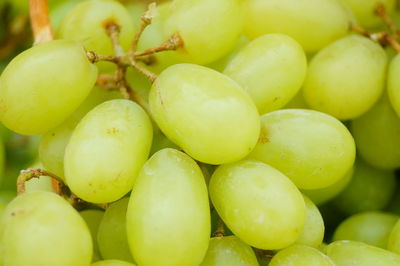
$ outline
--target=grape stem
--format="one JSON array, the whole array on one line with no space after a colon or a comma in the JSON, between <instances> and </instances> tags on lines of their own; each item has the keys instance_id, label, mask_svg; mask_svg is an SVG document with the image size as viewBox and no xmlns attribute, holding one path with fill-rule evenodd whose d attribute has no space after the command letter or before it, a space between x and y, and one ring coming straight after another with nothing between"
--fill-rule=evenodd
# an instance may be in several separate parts
<instances>
[{"instance_id":1,"label":"grape stem","mask_svg":"<svg viewBox=\"0 0 400 266\"><path fill-rule=\"evenodd\" d=\"M34 45L37 44L53 40L54 38L52 31L49 17L48 6L48 0L29 0L29 7L30 19L32 27L34 38Z\"/></svg>"},{"instance_id":2,"label":"grape stem","mask_svg":"<svg viewBox=\"0 0 400 266\"><path fill-rule=\"evenodd\" d=\"M383 4L379 4L375 10L375 14L379 16L381 18L395 40L398 41L400 40L400 33L393 21L391 17L386 11L385 7Z\"/></svg>"},{"instance_id":3,"label":"grape stem","mask_svg":"<svg viewBox=\"0 0 400 266\"><path fill-rule=\"evenodd\" d=\"M215 237L223 237L225 234L225 225L223 221L220 217L218 217L217 224L217 228L213 235Z\"/></svg>"},{"instance_id":4,"label":"grape stem","mask_svg":"<svg viewBox=\"0 0 400 266\"><path fill-rule=\"evenodd\" d=\"M179 34L175 33L167 40L160 45L156 47L147 49L141 52L135 52L135 57L140 57L154 54L160 52L164 51L175 50L183 46L183 41Z\"/></svg>"},{"instance_id":5,"label":"grape stem","mask_svg":"<svg viewBox=\"0 0 400 266\"><path fill-rule=\"evenodd\" d=\"M139 26L139 28L134 37L130 48L129 51L130 54L132 54L137 50L137 46L141 36L147 26L150 25L154 16L154 11L156 7L156 3L154 2L152 3L150 3L147 10L141 17L141 22Z\"/></svg>"}]
</instances>

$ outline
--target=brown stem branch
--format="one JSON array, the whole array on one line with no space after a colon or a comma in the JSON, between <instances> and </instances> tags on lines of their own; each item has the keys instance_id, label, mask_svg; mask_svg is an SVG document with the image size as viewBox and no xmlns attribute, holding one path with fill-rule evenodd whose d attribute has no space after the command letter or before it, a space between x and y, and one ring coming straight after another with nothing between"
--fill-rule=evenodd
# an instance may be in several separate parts
<instances>
[{"instance_id":1,"label":"brown stem branch","mask_svg":"<svg viewBox=\"0 0 400 266\"><path fill-rule=\"evenodd\" d=\"M120 64L120 60L118 57L111 55L105 55L97 54L96 52L92 51L88 51L87 50L86 55L88 59L91 63L96 63L102 61L111 62L116 64Z\"/></svg>"},{"instance_id":2,"label":"brown stem branch","mask_svg":"<svg viewBox=\"0 0 400 266\"><path fill-rule=\"evenodd\" d=\"M183 41L179 34L177 33L175 33L167 40L160 45L159 46L147 49L141 52L136 52L135 55L137 57L148 55L152 55L152 54L160 52L165 51L175 50L183 46Z\"/></svg>"},{"instance_id":3,"label":"brown stem branch","mask_svg":"<svg viewBox=\"0 0 400 266\"><path fill-rule=\"evenodd\" d=\"M111 40L113 49L114 50L114 54L116 57L120 57L124 55L124 50L121 45L119 40L120 26L113 20L108 20L110 21L106 21L104 25L105 28L107 33Z\"/></svg>"},{"instance_id":4,"label":"brown stem branch","mask_svg":"<svg viewBox=\"0 0 400 266\"><path fill-rule=\"evenodd\" d=\"M392 35L393 35L394 39L398 40L400 39L400 35L399 31L396 26L391 17L386 11L386 9L384 5L383 4L379 4L376 8L375 10L375 14L377 14L383 21L386 26L389 30Z\"/></svg>"},{"instance_id":5,"label":"brown stem branch","mask_svg":"<svg viewBox=\"0 0 400 266\"><path fill-rule=\"evenodd\" d=\"M146 76L148 80L152 83L156 80L158 76L154 73L143 67L137 63L133 57L129 57L129 61L130 65L142 74Z\"/></svg>"},{"instance_id":6,"label":"brown stem branch","mask_svg":"<svg viewBox=\"0 0 400 266\"><path fill-rule=\"evenodd\" d=\"M49 16L48 4L47 0L29 0L29 7L30 17L34 38L34 44L37 44L53 40L54 38L51 27Z\"/></svg>"},{"instance_id":7,"label":"brown stem branch","mask_svg":"<svg viewBox=\"0 0 400 266\"><path fill-rule=\"evenodd\" d=\"M139 26L139 28L134 37L130 48L129 51L130 54L132 54L136 51L139 40L146 27L151 24L153 18L153 14L156 7L156 3L154 2L150 4L149 5L147 11L141 17L141 22Z\"/></svg>"},{"instance_id":8,"label":"brown stem branch","mask_svg":"<svg viewBox=\"0 0 400 266\"><path fill-rule=\"evenodd\" d=\"M253 249L257 257L265 259L268 259L266 260L273 258L273 257L275 254L275 252L270 250L266 250L258 249L253 247Z\"/></svg>"}]
</instances>

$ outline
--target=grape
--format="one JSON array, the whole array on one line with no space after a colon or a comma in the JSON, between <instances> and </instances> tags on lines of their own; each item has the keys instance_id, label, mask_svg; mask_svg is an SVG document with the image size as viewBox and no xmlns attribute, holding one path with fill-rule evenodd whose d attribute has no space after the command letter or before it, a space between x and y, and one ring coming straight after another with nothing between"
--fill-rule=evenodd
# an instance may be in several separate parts
<instances>
[{"instance_id":1,"label":"grape","mask_svg":"<svg viewBox=\"0 0 400 266\"><path fill-rule=\"evenodd\" d=\"M62 21L67 14L82 0L71 0L69 1L62 1L57 5L54 6L50 11L50 21L55 34L57 36L62 23Z\"/></svg>"},{"instance_id":2,"label":"grape","mask_svg":"<svg viewBox=\"0 0 400 266\"><path fill-rule=\"evenodd\" d=\"M400 254L400 221L398 220L395 224L390 233L388 241L387 249L390 251Z\"/></svg>"},{"instance_id":3,"label":"grape","mask_svg":"<svg viewBox=\"0 0 400 266\"><path fill-rule=\"evenodd\" d=\"M309 266L311 265L316 266L335 266L331 259L316 249L308 246L299 245L295 245L284 249L278 252L272 259L269 266Z\"/></svg>"},{"instance_id":4,"label":"grape","mask_svg":"<svg viewBox=\"0 0 400 266\"><path fill-rule=\"evenodd\" d=\"M376 105L361 117L352 121L351 125L351 129L357 145L358 152L365 161L378 168L387 169L392 169L400 167L400 150L396 147L400 147L400 119L396 114L390 104L386 95L384 95Z\"/></svg>"},{"instance_id":5,"label":"grape","mask_svg":"<svg viewBox=\"0 0 400 266\"><path fill-rule=\"evenodd\" d=\"M296 244L307 245L316 248L322 243L324 236L325 227L324 226L324 222L320 212L313 202L308 198L305 195L304 198L306 209L306 217L304 226L302 231L299 237L296 241Z\"/></svg>"},{"instance_id":6,"label":"grape","mask_svg":"<svg viewBox=\"0 0 400 266\"><path fill-rule=\"evenodd\" d=\"M201 66L189 64L177 64L163 71L152 86L149 97L150 108L154 119L165 135L196 160L210 164L221 164L236 161L244 157L252 150L256 143L259 135L260 123L259 117L255 106L248 95L231 79L213 70Z\"/></svg>"},{"instance_id":7,"label":"grape","mask_svg":"<svg viewBox=\"0 0 400 266\"><path fill-rule=\"evenodd\" d=\"M396 223L399 219L399 217L388 213L378 212L362 212L349 217L338 226L334 234L333 239L334 241L339 240L351 240L363 242L370 245L382 248L386 248L388 241L389 235L392 229Z\"/></svg>"},{"instance_id":8,"label":"grape","mask_svg":"<svg viewBox=\"0 0 400 266\"><path fill-rule=\"evenodd\" d=\"M321 205L329 201L334 198L341 192L345 189L350 182L353 175L353 168L351 168L344 176L335 183L325 188L313 190L302 190L302 192L306 195L317 205Z\"/></svg>"},{"instance_id":9,"label":"grape","mask_svg":"<svg viewBox=\"0 0 400 266\"><path fill-rule=\"evenodd\" d=\"M365 244L361 242L353 241L341 240L343 241L336 241L327 246L327 255L339 266L350 266L354 265L371 266L376 266L380 265L385 266L395 266L400 265L400 256L386 250Z\"/></svg>"},{"instance_id":10,"label":"grape","mask_svg":"<svg viewBox=\"0 0 400 266\"><path fill-rule=\"evenodd\" d=\"M383 20L379 16L375 14L375 10L379 4L384 6L387 13L390 14L395 8L396 0L366 0L368 1L362 0L340 0L349 6L355 15L357 19L361 26L368 28L375 28L383 24Z\"/></svg>"},{"instance_id":11,"label":"grape","mask_svg":"<svg viewBox=\"0 0 400 266\"><path fill-rule=\"evenodd\" d=\"M69 204L69 203L56 194L48 192L30 192L17 197L8 205L2 217L0 229L1 231L1 246L3 265L29 265L86 266L90 264L92 253L92 245L89 231L84 221L74 209Z\"/></svg>"},{"instance_id":12,"label":"grape","mask_svg":"<svg viewBox=\"0 0 400 266\"><path fill-rule=\"evenodd\" d=\"M97 239L101 255L105 259L117 259L126 261L133 262L133 259L130 252L127 239L126 226L126 215L129 198L125 198L113 203L107 208L103 218L102 219L98 231L97 235Z\"/></svg>"},{"instance_id":13,"label":"grape","mask_svg":"<svg viewBox=\"0 0 400 266\"><path fill-rule=\"evenodd\" d=\"M386 54L382 47L375 42L364 37L355 35L351 35L335 42L326 47L322 50L311 60L306 80L304 84L303 95L308 105L313 109L327 113L341 120L353 119L363 114L375 104L384 90L386 64L387 62Z\"/></svg>"},{"instance_id":14,"label":"grape","mask_svg":"<svg viewBox=\"0 0 400 266\"><path fill-rule=\"evenodd\" d=\"M276 168L290 178L299 188L306 189L317 189L327 187L338 181L350 169L353 164L355 156L355 145L351 135L343 124L331 116L311 110L293 109L275 111L261 116L262 125L261 134L258 142L255 148L248 157L254 159L262 161Z\"/></svg>"},{"instance_id":15,"label":"grape","mask_svg":"<svg viewBox=\"0 0 400 266\"><path fill-rule=\"evenodd\" d=\"M88 210L79 211L81 216L85 221L89 229L91 236L93 248L93 254L92 261L96 261L101 260L101 257L97 241L97 234L100 223L101 220L104 214L104 211L99 210L95 209L86 209Z\"/></svg>"},{"instance_id":16,"label":"grape","mask_svg":"<svg viewBox=\"0 0 400 266\"><path fill-rule=\"evenodd\" d=\"M300 43L307 52L315 52L337 39L345 35L348 29L348 17L345 9L335 0L267 0L249 0L245 2L246 9L245 26L245 33L252 39L261 35L269 33L280 33L289 35Z\"/></svg>"},{"instance_id":17,"label":"grape","mask_svg":"<svg viewBox=\"0 0 400 266\"><path fill-rule=\"evenodd\" d=\"M170 13L165 21L164 28L164 36L168 37L176 32L178 32L184 42L184 46L175 52L186 62L201 64L208 64L222 57L230 51L234 49L236 43L239 38L243 28L244 20L242 9L242 0L235 0L176 0L170 3L169 10Z\"/></svg>"},{"instance_id":18,"label":"grape","mask_svg":"<svg viewBox=\"0 0 400 266\"><path fill-rule=\"evenodd\" d=\"M218 167L212 176L209 186L209 191L212 202L218 213L225 223L232 231L235 235L248 244L257 248L264 249L278 249L286 247L294 243L300 235L304 225L305 219L305 204L302 196L293 183L285 176L275 169L261 162L246 160Z\"/></svg>"},{"instance_id":19,"label":"grape","mask_svg":"<svg viewBox=\"0 0 400 266\"><path fill-rule=\"evenodd\" d=\"M281 34L270 34L259 37L252 41L239 52L228 64L223 73L239 83L251 96L261 114L279 109L289 102L296 94L299 90L305 78L307 66L307 62L306 57L302 48L296 41L289 37Z\"/></svg>"},{"instance_id":20,"label":"grape","mask_svg":"<svg viewBox=\"0 0 400 266\"><path fill-rule=\"evenodd\" d=\"M87 114L79 123L74 131L66 148L64 161L65 173L65 178L71 190L79 197L89 202L100 203L112 202L119 199L131 190L135 179L140 169L146 160L149 153L152 139L152 128L150 120L144 111L134 102L127 100L110 100L99 105Z\"/></svg>"},{"instance_id":21,"label":"grape","mask_svg":"<svg viewBox=\"0 0 400 266\"><path fill-rule=\"evenodd\" d=\"M6 205L16 197L16 191L12 190L1 190L0 193L0 203L4 205Z\"/></svg>"},{"instance_id":22,"label":"grape","mask_svg":"<svg viewBox=\"0 0 400 266\"><path fill-rule=\"evenodd\" d=\"M44 133L62 123L83 101L89 93L95 83L97 72L95 67L88 60L84 50L78 43L62 40L56 40L34 46L20 54L11 61L0 77L0 117L3 124L10 129L18 133L26 135L34 135Z\"/></svg>"},{"instance_id":23,"label":"grape","mask_svg":"<svg viewBox=\"0 0 400 266\"><path fill-rule=\"evenodd\" d=\"M353 214L359 212L381 210L387 205L394 194L396 183L394 175L390 172L375 169L364 162L358 159L355 166L355 170L352 179L346 188L335 198L333 202L340 210L348 214Z\"/></svg>"},{"instance_id":24,"label":"grape","mask_svg":"<svg viewBox=\"0 0 400 266\"><path fill-rule=\"evenodd\" d=\"M400 74L400 55L396 55L392 60L389 67L388 76L388 90L389 98L392 104L392 105L398 116L400 116L400 82L399 78Z\"/></svg>"},{"instance_id":25,"label":"grape","mask_svg":"<svg viewBox=\"0 0 400 266\"><path fill-rule=\"evenodd\" d=\"M135 261L142 266L199 265L207 251L210 233L210 212L206 185L200 169L190 157L183 153L173 149L164 149L154 154L143 167L135 183L135 188L131 194L127 212L127 226L128 242Z\"/></svg>"},{"instance_id":26,"label":"grape","mask_svg":"<svg viewBox=\"0 0 400 266\"><path fill-rule=\"evenodd\" d=\"M136 265L128 262L117 260L102 260L104 261L99 261L95 263L94 263L90 266L134 266Z\"/></svg>"},{"instance_id":27,"label":"grape","mask_svg":"<svg viewBox=\"0 0 400 266\"><path fill-rule=\"evenodd\" d=\"M63 19L60 31L60 37L63 39L78 41L82 43L87 50L96 52L105 55L109 55L113 54L113 49L111 40L107 34L105 27L106 23L110 22L114 22L120 26L119 40L123 48L128 49L135 32L133 21L127 9L121 4L112 0L87 0L89 1L84 1L75 6ZM102 70L109 70L111 63L105 62L101 62L99 65Z\"/></svg>"},{"instance_id":28,"label":"grape","mask_svg":"<svg viewBox=\"0 0 400 266\"><path fill-rule=\"evenodd\" d=\"M227 236L225 237L215 237L211 238L207 252L200 266L216 266L220 265L239 266L259 266L258 262L253 250L250 247L235 236Z\"/></svg>"},{"instance_id":29,"label":"grape","mask_svg":"<svg viewBox=\"0 0 400 266\"><path fill-rule=\"evenodd\" d=\"M25 190L26 192L41 191L53 192L52 181L50 177L44 176L40 176L42 177L32 179L26 182L25 183Z\"/></svg>"}]
</instances>

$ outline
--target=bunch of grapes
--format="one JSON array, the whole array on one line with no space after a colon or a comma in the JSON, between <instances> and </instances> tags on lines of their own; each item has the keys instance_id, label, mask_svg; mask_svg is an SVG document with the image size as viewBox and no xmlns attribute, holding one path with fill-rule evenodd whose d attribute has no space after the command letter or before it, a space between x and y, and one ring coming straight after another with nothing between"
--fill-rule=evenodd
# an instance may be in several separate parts
<instances>
[{"instance_id":1,"label":"bunch of grapes","mask_svg":"<svg viewBox=\"0 0 400 266\"><path fill-rule=\"evenodd\" d=\"M109 0L5 0L0 5L0 13L4 18L0 23L0 174L0 265L9 266L282 266L400 266L400 187L397 183L396 169L400 168L400 47L400 5L394 0L174 0L153 2L142 0L123 1Z\"/></svg>"}]
</instances>

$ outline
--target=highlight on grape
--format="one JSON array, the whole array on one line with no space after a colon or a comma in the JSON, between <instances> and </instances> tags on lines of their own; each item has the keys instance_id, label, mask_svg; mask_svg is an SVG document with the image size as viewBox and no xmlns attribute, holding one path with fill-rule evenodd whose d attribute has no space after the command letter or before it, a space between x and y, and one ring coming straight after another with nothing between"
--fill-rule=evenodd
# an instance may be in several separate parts
<instances>
[{"instance_id":1,"label":"highlight on grape","mask_svg":"<svg viewBox=\"0 0 400 266\"><path fill-rule=\"evenodd\" d=\"M0 266L379 266L400 266L400 0L0 0Z\"/></svg>"}]
</instances>

